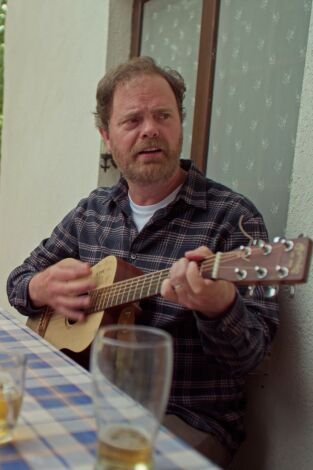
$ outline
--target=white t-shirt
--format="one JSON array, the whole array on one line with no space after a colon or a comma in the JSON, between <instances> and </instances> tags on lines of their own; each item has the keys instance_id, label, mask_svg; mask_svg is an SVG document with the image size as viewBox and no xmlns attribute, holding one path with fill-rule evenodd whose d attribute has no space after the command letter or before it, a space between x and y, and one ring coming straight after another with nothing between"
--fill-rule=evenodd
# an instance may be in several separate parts
<instances>
[{"instance_id":1,"label":"white t-shirt","mask_svg":"<svg viewBox=\"0 0 313 470\"><path fill-rule=\"evenodd\" d=\"M180 185L171 193L165 198L159 202L155 204L149 205L138 205L134 203L129 194L128 194L130 205L132 212L133 218L139 232L141 231L144 226L151 218L156 211L167 206L174 200L182 185Z\"/></svg>"}]
</instances>

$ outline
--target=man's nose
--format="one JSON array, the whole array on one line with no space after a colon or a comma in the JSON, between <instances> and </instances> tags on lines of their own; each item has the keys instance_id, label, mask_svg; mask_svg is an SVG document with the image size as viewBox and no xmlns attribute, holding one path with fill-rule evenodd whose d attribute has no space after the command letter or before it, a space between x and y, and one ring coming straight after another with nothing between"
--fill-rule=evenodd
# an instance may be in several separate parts
<instances>
[{"instance_id":1,"label":"man's nose","mask_svg":"<svg viewBox=\"0 0 313 470\"><path fill-rule=\"evenodd\" d=\"M154 138L159 136L159 132L157 124L153 118L148 118L143 121L142 133L142 137L145 138Z\"/></svg>"}]
</instances>

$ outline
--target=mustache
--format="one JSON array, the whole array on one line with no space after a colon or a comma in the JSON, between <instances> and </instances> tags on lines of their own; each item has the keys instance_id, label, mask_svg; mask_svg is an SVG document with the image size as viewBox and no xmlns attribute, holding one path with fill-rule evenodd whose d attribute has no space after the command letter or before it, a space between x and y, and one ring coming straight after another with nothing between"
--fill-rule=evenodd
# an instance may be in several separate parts
<instances>
[{"instance_id":1,"label":"mustache","mask_svg":"<svg viewBox=\"0 0 313 470\"><path fill-rule=\"evenodd\" d=\"M134 146L132 152L134 155L139 153L148 149L155 148L162 149L160 150L165 151L167 150L167 146L165 142L162 139L158 138L152 138L145 140L145 141Z\"/></svg>"}]
</instances>

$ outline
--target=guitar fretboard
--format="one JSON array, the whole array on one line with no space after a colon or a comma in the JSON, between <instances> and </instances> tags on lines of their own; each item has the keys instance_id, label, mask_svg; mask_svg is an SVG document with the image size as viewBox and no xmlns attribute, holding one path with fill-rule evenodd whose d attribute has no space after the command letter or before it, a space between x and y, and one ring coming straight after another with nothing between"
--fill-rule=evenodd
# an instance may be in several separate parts
<instances>
[{"instance_id":1,"label":"guitar fretboard","mask_svg":"<svg viewBox=\"0 0 313 470\"><path fill-rule=\"evenodd\" d=\"M169 269L158 271L159 272L140 276L118 282L109 286L95 290L90 292L91 301L91 305L87 312L92 313L116 306L133 302L159 294L163 280L165 280L169 275Z\"/></svg>"},{"instance_id":2,"label":"guitar fretboard","mask_svg":"<svg viewBox=\"0 0 313 470\"><path fill-rule=\"evenodd\" d=\"M88 313L94 313L109 308L125 304L134 302L159 294L161 289L162 282L169 277L170 269L166 269L151 273L142 275L121 281L117 282L113 284L90 292L91 301L91 305L87 312ZM206 275L206 277L212 277L211 275L215 268L215 262L217 258L217 255L211 255L201 262L199 267L201 273ZM223 255L223 262L231 257L233 259L243 256L239 251ZM219 264L221 261L221 253L219 253L218 260Z\"/></svg>"}]
</instances>

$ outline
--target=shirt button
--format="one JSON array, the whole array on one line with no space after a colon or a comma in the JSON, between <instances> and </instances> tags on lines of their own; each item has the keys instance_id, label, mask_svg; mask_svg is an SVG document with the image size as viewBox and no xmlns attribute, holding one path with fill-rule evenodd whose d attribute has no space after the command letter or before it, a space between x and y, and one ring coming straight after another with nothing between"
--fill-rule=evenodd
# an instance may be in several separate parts
<instances>
[{"instance_id":1,"label":"shirt button","mask_svg":"<svg viewBox=\"0 0 313 470\"><path fill-rule=\"evenodd\" d=\"M130 258L133 260L137 259L136 258L136 254L131 254Z\"/></svg>"}]
</instances>

